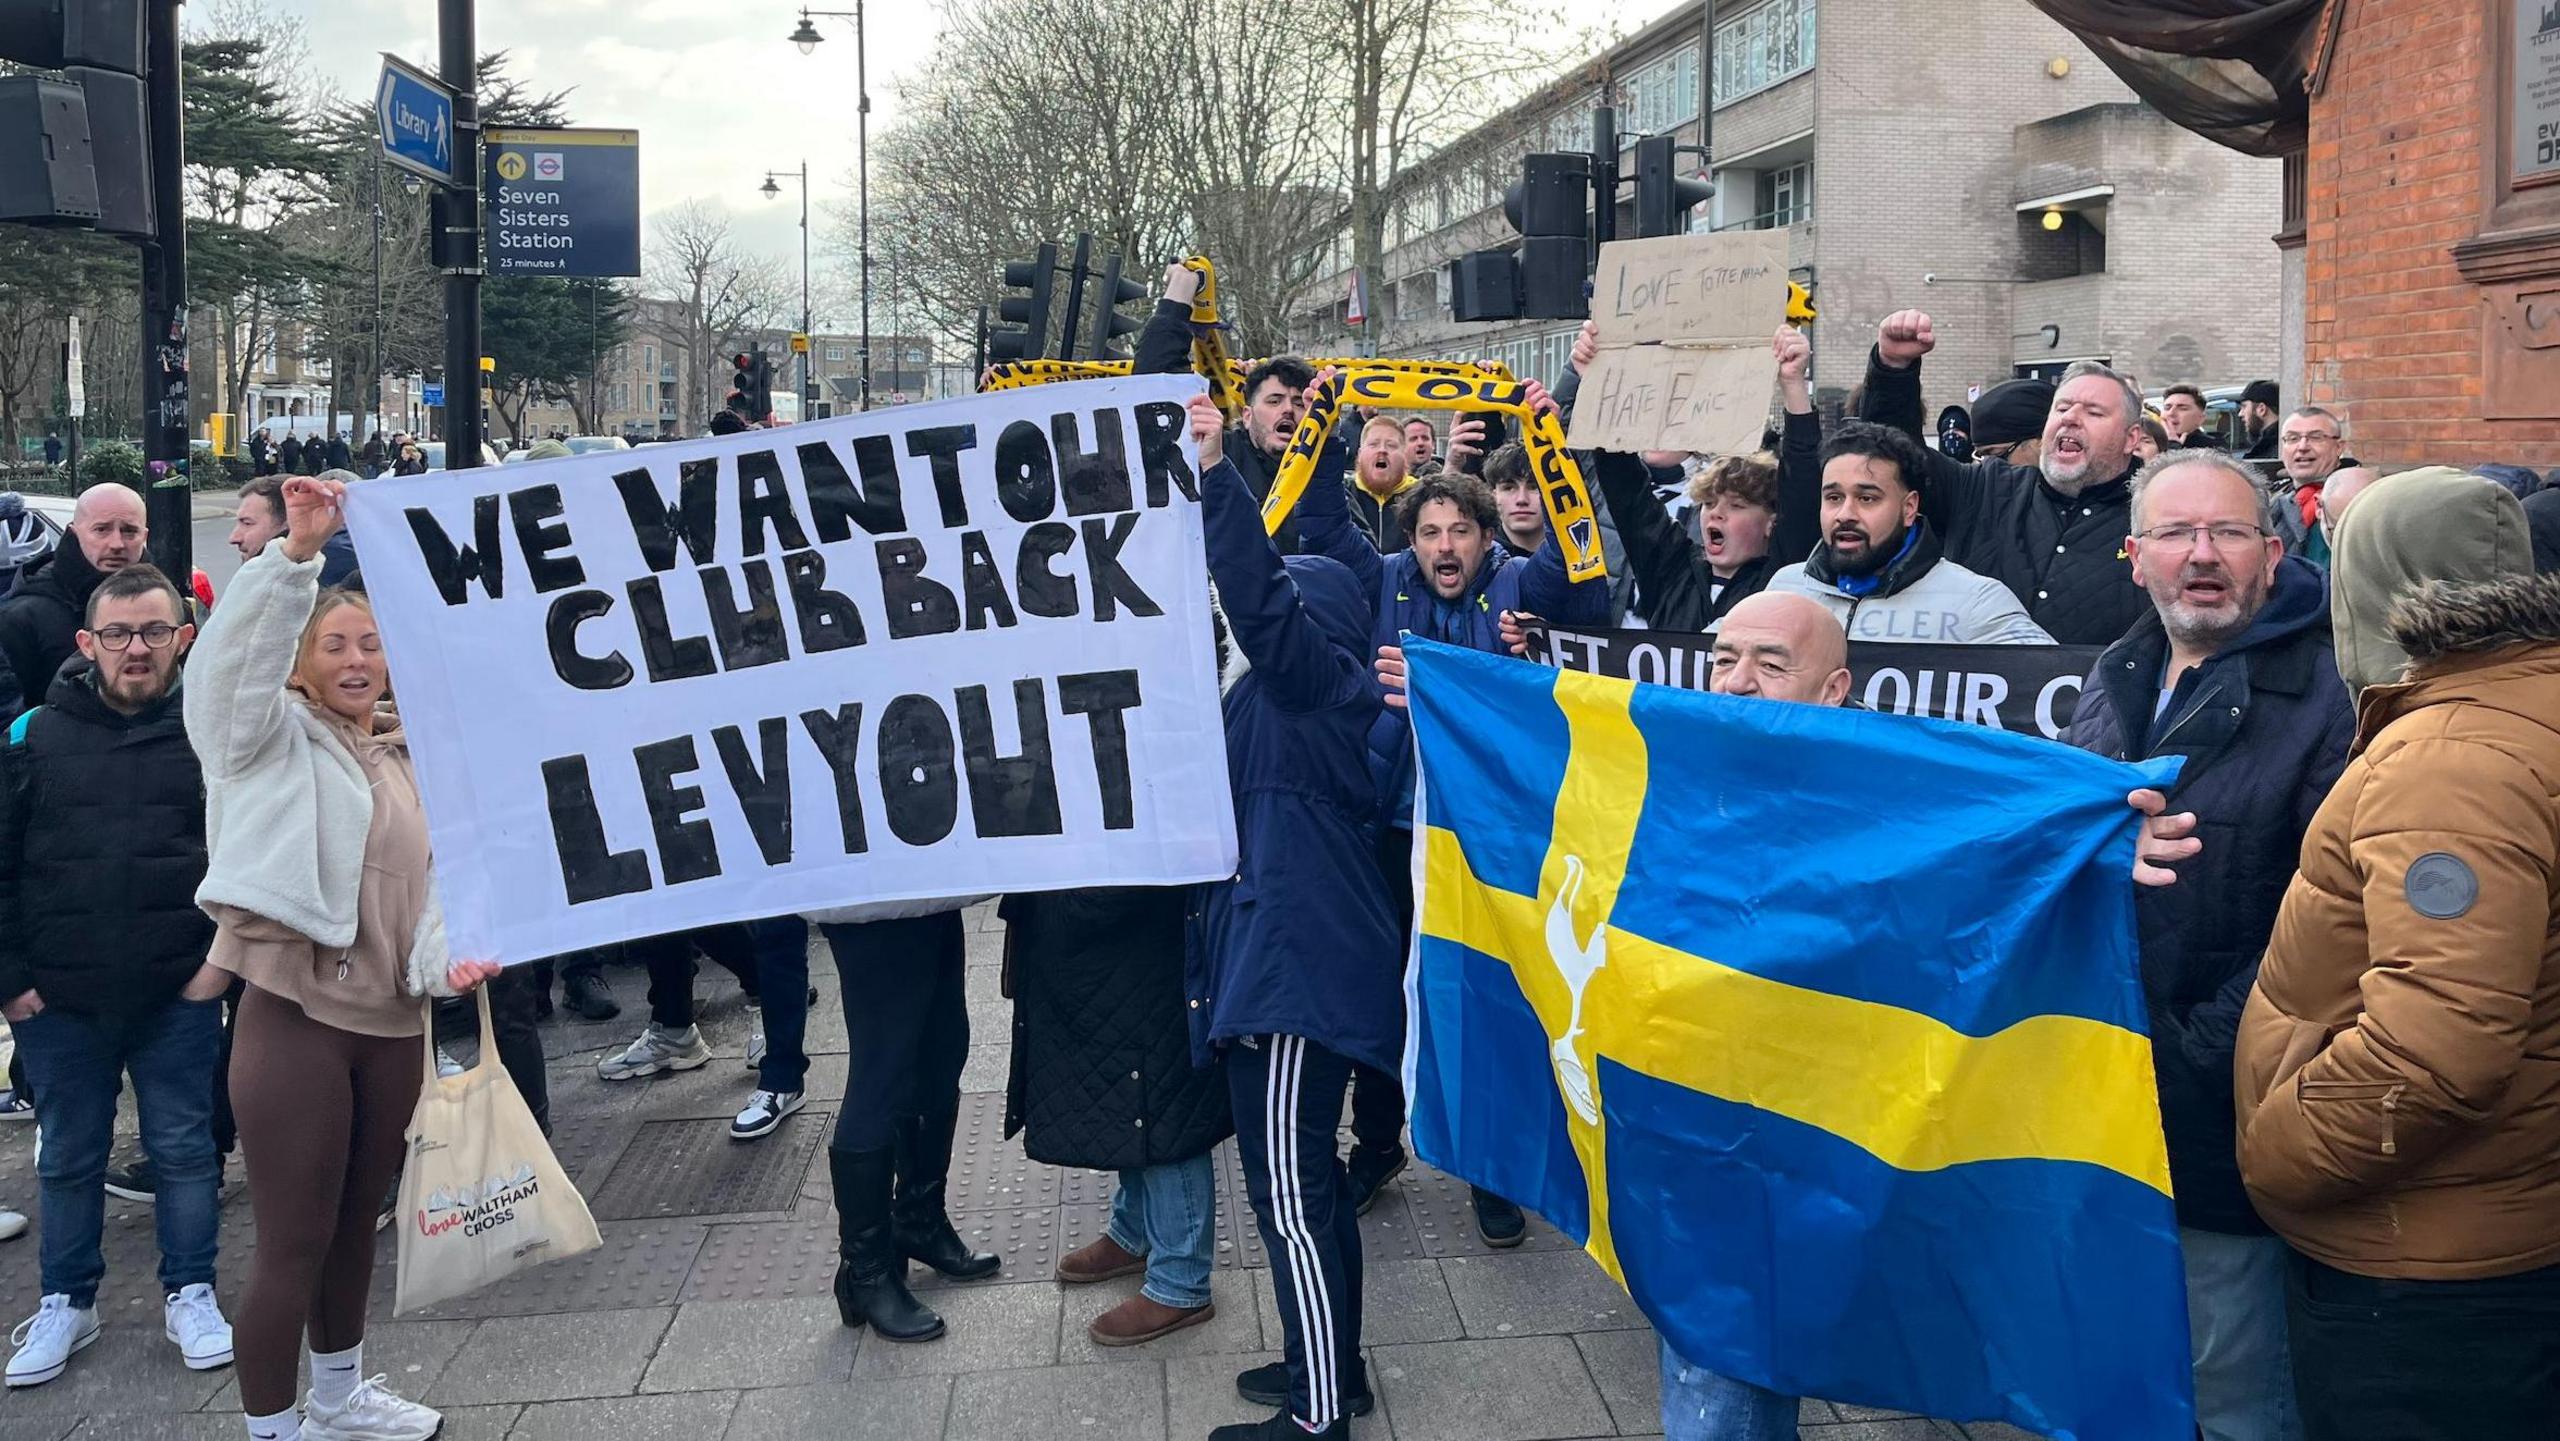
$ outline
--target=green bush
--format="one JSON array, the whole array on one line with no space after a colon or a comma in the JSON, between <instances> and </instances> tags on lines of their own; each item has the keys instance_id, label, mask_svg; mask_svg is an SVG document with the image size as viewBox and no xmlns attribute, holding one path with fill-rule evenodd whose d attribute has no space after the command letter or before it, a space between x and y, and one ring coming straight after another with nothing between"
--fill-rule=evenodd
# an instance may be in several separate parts
<instances>
[{"instance_id":1,"label":"green bush","mask_svg":"<svg viewBox=\"0 0 2560 1441\"><path fill-rule=\"evenodd\" d=\"M83 487L111 479L138 488L144 486L146 470L143 454L139 447L126 442L110 441L84 446L79 478Z\"/></svg>"}]
</instances>

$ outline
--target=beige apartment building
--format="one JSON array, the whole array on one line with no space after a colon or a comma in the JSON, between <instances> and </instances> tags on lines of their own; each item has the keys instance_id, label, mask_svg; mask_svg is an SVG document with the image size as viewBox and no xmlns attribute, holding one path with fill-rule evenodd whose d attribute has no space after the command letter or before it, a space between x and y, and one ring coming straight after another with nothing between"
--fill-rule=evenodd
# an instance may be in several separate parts
<instances>
[{"instance_id":1,"label":"beige apartment building","mask_svg":"<svg viewBox=\"0 0 2560 1441\"><path fill-rule=\"evenodd\" d=\"M1926 370L1931 411L2014 374L2053 374L2076 358L2106 359L2153 387L2180 380L2230 384L2278 374L2280 162L2247 158L2179 129L2140 102L2085 47L2023 0L1760 0L1718 6L1711 67L1697 5L1687 3L1395 177L1383 271L1370 279L1368 324L1347 326L1350 237L1338 234L1290 338L1304 352L1502 359L1523 375L1560 375L1577 321L1458 323L1449 319L1447 262L1469 250L1517 245L1500 203L1526 152L1591 149L1595 106L1616 106L1623 147L1619 234L1633 235L1634 136L1667 132L1700 143L1701 70L1711 68L1715 198L1690 213L1691 229L1786 229L1793 276L1812 294L1816 392L1835 401L1857 382L1877 322L1897 308L1923 307L1937 320L1938 347Z\"/></svg>"}]
</instances>

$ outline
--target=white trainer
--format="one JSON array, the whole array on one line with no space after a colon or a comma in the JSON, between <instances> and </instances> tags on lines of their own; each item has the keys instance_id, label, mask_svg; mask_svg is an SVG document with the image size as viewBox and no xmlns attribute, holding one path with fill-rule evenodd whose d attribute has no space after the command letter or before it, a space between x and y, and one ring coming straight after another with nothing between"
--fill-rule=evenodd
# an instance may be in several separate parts
<instances>
[{"instance_id":1,"label":"white trainer","mask_svg":"<svg viewBox=\"0 0 2560 1441\"><path fill-rule=\"evenodd\" d=\"M0 1207L0 1241L15 1239L26 1232L30 1225L29 1219L22 1213Z\"/></svg>"},{"instance_id":2,"label":"white trainer","mask_svg":"<svg viewBox=\"0 0 2560 1441\"><path fill-rule=\"evenodd\" d=\"M601 1080L614 1081L643 1077L666 1071L680 1071L698 1068L711 1060L711 1051L694 1025L673 1031L652 1022L627 1049L599 1061L598 1074Z\"/></svg>"},{"instance_id":3,"label":"white trainer","mask_svg":"<svg viewBox=\"0 0 2560 1441\"><path fill-rule=\"evenodd\" d=\"M780 1093L760 1089L753 1092L748 1103L733 1120L729 1131L733 1139L744 1140L758 1138L773 1131L784 1118L802 1109L805 1103L804 1092Z\"/></svg>"},{"instance_id":4,"label":"white trainer","mask_svg":"<svg viewBox=\"0 0 2560 1441\"><path fill-rule=\"evenodd\" d=\"M64 1373L70 1356L97 1341L101 1328L94 1308L74 1309L67 1294L56 1293L43 1296L39 1310L13 1330L10 1340L16 1348L7 1365L5 1378L7 1387L27 1387L47 1383Z\"/></svg>"},{"instance_id":5,"label":"white trainer","mask_svg":"<svg viewBox=\"0 0 2560 1441\"><path fill-rule=\"evenodd\" d=\"M388 1375L376 1375L359 1384L343 1408L325 1411L314 1396L306 1396L302 1441L431 1441L444 1420L438 1411L403 1399L384 1385Z\"/></svg>"},{"instance_id":6,"label":"white trainer","mask_svg":"<svg viewBox=\"0 0 2560 1441\"><path fill-rule=\"evenodd\" d=\"M221 1313L211 1286L198 1282L167 1296L164 1309L164 1335L179 1348L185 1365L192 1370L215 1370L233 1363L233 1329Z\"/></svg>"}]
</instances>

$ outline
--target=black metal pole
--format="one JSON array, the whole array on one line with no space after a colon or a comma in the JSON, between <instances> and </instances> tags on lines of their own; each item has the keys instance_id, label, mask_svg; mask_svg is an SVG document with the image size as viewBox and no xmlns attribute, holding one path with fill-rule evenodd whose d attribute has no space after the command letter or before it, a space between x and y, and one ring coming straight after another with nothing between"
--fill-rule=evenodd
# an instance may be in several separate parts
<instances>
[{"instance_id":1,"label":"black metal pole","mask_svg":"<svg viewBox=\"0 0 2560 1441\"><path fill-rule=\"evenodd\" d=\"M870 107L867 89L865 19L865 0L857 0L857 80L858 102L857 128L859 236L858 241L862 319L860 410L867 412L872 404L871 257L868 241L867 123Z\"/></svg>"},{"instance_id":2,"label":"black metal pole","mask_svg":"<svg viewBox=\"0 0 2560 1441\"><path fill-rule=\"evenodd\" d=\"M811 301L808 168L805 157L799 168L801 199L801 243L802 297L801 330L804 348L800 360L800 417L803 423L815 419L815 385L814 378L815 342Z\"/></svg>"},{"instance_id":3,"label":"black metal pole","mask_svg":"<svg viewBox=\"0 0 2560 1441\"><path fill-rule=\"evenodd\" d=\"M192 532L188 473L189 411L183 128L183 83L178 0L152 0L146 23L147 106L156 239L141 247L142 296L142 427L147 476L146 509L153 563L184 589L192 572Z\"/></svg>"},{"instance_id":4,"label":"black metal pole","mask_svg":"<svg viewBox=\"0 0 2560 1441\"><path fill-rule=\"evenodd\" d=\"M362 390L366 407L366 433L356 438L360 446L368 435L378 435L380 430L383 314L384 309L383 234L384 225L383 164L377 148L372 169L373 195L372 215L373 237L373 304L369 371Z\"/></svg>"},{"instance_id":5,"label":"black metal pole","mask_svg":"<svg viewBox=\"0 0 2560 1441\"><path fill-rule=\"evenodd\" d=\"M481 404L480 219L481 193L480 128L477 114L475 0L439 0L439 78L454 91L454 177L439 193L436 217L444 240L446 322L444 435L447 469L464 469L481 464L485 427Z\"/></svg>"}]
</instances>

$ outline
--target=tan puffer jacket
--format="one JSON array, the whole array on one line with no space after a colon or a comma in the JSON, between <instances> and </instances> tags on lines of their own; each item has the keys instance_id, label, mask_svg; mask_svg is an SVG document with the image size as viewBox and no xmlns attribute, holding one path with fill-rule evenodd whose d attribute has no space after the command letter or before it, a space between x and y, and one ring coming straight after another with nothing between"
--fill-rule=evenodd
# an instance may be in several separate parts
<instances>
[{"instance_id":1,"label":"tan puffer jacket","mask_svg":"<svg viewBox=\"0 0 2560 1441\"><path fill-rule=\"evenodd\" d=\"M2560 1262L2560 575L2420 588L2393 616L2393 638L2414 662L2410 680L2364 691L2357 754L2315 818L2239 1030L2235 1069L2242 1176L2262 1217L2300 1252L2335 1268L2367 1276L2441 1280L2499 1277Z\"/></svg>"}]
</instances>

